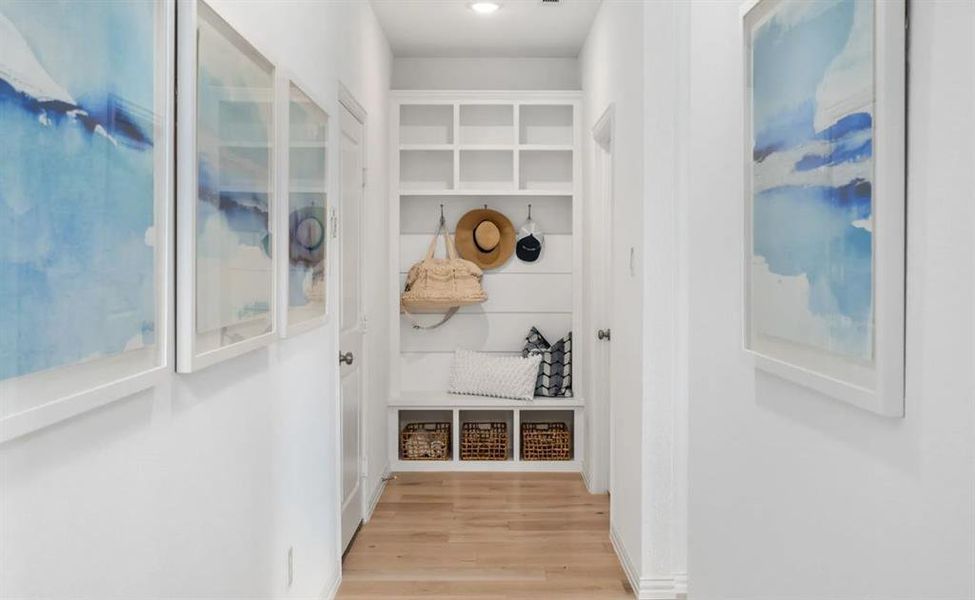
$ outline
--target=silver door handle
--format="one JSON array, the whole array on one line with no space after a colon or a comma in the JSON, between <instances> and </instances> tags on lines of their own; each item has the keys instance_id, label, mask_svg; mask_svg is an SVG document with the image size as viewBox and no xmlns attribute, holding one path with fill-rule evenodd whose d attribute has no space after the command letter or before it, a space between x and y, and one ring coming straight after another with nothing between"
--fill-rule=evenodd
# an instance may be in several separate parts
<instances>
[{"instance_id":1,"label":"silver door handle","mask_svg":"<svg viewBox=\"0 0 975 600\"><path fill-rule=\"evenodd\" d=\"M343 353L341 351L339 354L339 363L340 365L344 363L352 366L354 360L354 356L352 352Z\"/></svg>"},{"instance_id":2,"label":"silver door handle","mask_svg":"<svg viewBox=\"0 0 975 600\"><path fill-rule=\"evenodd\" d=\"M601 329L597 331L597 338L600 340L611 340L611 329Z\"/></svg>"}]
</instances>

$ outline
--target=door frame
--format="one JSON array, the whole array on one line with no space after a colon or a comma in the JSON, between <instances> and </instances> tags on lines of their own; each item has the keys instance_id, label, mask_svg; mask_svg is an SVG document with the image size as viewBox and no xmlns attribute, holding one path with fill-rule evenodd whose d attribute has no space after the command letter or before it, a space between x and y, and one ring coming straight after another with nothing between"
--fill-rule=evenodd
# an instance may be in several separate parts
<instances>
[{"instance_id":1,"label":"door frame","mask_svg":"<svg viewBox=\"0 0 975 600\"><path fill-rule=\"evenodd\" d=\"M364 465L365 450L368 446L366 424L368 375L368 361L364 360L368 343L368 320L365 312L363 268L363 219L365 211L360 209L359 220L360 233L357 246L357 268L360 274L359 282L358 311L360 318L358 326L362 334L362 347L358 357L361 382L360 389L359 424L359 457L358 472L362 521L367 521L367 495L364 488L366 477ZM362 125L362 138L360 142L363 173L363 205L366 198L365 190L368 184L366 179L367 167L368 113L355 96L343 82L339 80L338 87L339 110L347 110L353 118ZM347 548L343 546L342 514L344 501L341 482L343 445L342 441L343 429L341 403L341 369L337 369L338 402L336 472L338 476L337 531L338 556L343 556L347 549L351 548L355 535ZM338 352L341 352L342 329L341 309L342 296L339 290L336 315ZM342 197L344 189L340 172L336 178L339 188L336 203L339 207L339 219L343 218L341 214ZM342 284L342 270L343 260L339 255L337 263L339 289ZM339 141L341 136L341 111L337 116L337 130ZM336 147L336 153L340 155L341 149ZM341 231L341 225L336 225L337 231ZM337 244L340 253L342 244Z\"/></svg>"},{"instance_id":2,"label":"door frame","mask_svg":"<svg viewBox=\"0 0 975 600\"><path fill-rule=\"evenodd\" d=\"M603 349L601 345L609 345L611 341L597 341L595 330L611 325L612 245L612 215L615 165L614 158L615 123L615 103L609 103L591 129L591 157L594 174L591 201L594 239L590 241L601 245L603 250L598 256L600 263L592 266L602 274L590 278L591 293L590 320L593 331L584 333L593 335L590 342L596 346L591 355L591 373L595 374L600 360L606 368L600 374L607 387L606 402L596 402L596 390L590 386L589 405L591 429L590 436L591 460L589 478L590 492L612 492L613 469L611 436L613 419L613 406L611 382L611 354L603 360L602 352L611 352L611 346Z\"/></svg>"}]
</instances>

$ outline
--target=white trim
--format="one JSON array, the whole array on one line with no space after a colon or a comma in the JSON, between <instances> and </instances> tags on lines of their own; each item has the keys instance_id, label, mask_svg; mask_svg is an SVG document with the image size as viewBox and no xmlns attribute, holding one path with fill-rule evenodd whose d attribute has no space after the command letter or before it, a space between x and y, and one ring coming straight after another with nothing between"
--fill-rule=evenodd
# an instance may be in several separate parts
<instances>
[{"instance_id":1,"label":"white trim","mask_svg":"<svg viewBox=\"0 0 975 600\"><path fill-rule=\"evenodd\" d=\"M673 583L674 589L677 594L686 596L688 592L688 577L687 573L675 573L673 576Z\"/></svg>"},{"instance_id":2,"label":"white trim","mask_svg":"<svg viewBox=\"0 0 975 600\"><path fill-rule=\"evenodd\" d=\"M500 472L577 473L581 471L581 462L577 460L565 461L523 461L517 460L495 461L463 461L458 459L454 460L434 461L416 461L402 460L398 459L391 464L394 472ZM455 450L458 444L454 443Z\"/></svg>"},{"instance_id":3,"label":"white trim","mask_svg":"<svg viewBox=\"0 0 975 600\"><path fill-rule=\"evenodd\" d=\"M364 524L370 520L386 488L389 479L391 475L389 464L387 463L382 472L379 481L368 498L367 498L365 510L363 516Z\"/></svg>"},{"instance_id":4,"label":"white trim","mask_svg":"<svg viewBox=\"0 0 975 600\"><path fill-rule=\"evenodd\" d=\"M635 568L615 527L611 526L610 531L610 541L630 585L637 600L678 600L686 593L687 585L687 579L686 574L676 574L669 576L661 576L641 577Z\"/></svg>"},{"instance_id":5,"label":"white trim","mask_svg":"<svg viewBox=\"0 0 975 600\"><path fill-rule=\"evenodd\" d=\"M573 196L573 192L564 189L533 189L527 190L519 189L417 189L403 188L395 192L401 196L449 196L460 197L483 196L525 197L538 196L553 196L569 198Z\"/></svg>"},{"instance_id":6,"label":"white trim","mask_svg":"<svg viewBox=\"0 0 975 600\"><path fill-rule=\"evenodd\" d=\"M438 409L442 408L487 409L530 409L534 408L558 410L568 410L580 408L584 408L586 402L582 396L562 397L536 397L531 400L521 400L473 395L451 394L446 392L400 391L398 396L391 397L388 402L388 407L407 408L421 408Z\"/></svg>"},{"instance_id":7,"label":"white trim","mask_svg":"<svg viewBox=\"0 0 975 600\"><path fill-rule=\"evenodd\" d=\"M471 103L482 104L500 103L505 104L570 104L582 100L583 96L582 91L562 90L533 91L511 90L390 90L392 104L406 103L443 104Z\"/></svg>"},{"instance_id":8,"label":"white trim","mask_svg":"<svg viewBox=\"0 0 975 600\"><path fill-rule=\"evenodd\" d=\"M348 110L356 120L365 126L367 120L368 114L366 110L357 100L352 92L340 81L338 84L338 95L340 104ZM365 146L364 139L360 142ZM363 131L363 139L365 136L365 131Z\"/></svg>"},{"instance_id":9,"label":"white trim","mask_svg":"<svg viewBox=\"0 0 975 600\"><path fill-rule=\"evenodd\" d=\"M365 360L372 337L368 335L368 319L365 309L366 285L364 276L364 207L368 201L368 191L371 187L366 177L368 172L368 113L349 89L339 80L338 87L339 110L336 119L336 131L340 140L335 149L338 159L338 169L336 174L337 192L334 205L339 215L338 234L336 247L337 263L337 288L342 289L344 273L344 241L342 234L344 214L344 189L342 149L344 110L359 124L360 131L357 141L359 146L360 164L362 171L361 198L356 207L357 214L356 281L358 287L356 311L360 320L351 329L343 330L342 316L343 300L339 298L336 306L337 340L339 352L355 350L360 361L357 372L349 376L359 378L359 405L357 473L356 490L348 501L343 497L340 483L339 521L340 553L344 553L349 547L345 545L345 513L354 496L358 496L358 528L366 519L365 515L367 499L364 491L367 475L363 467L368 464L366 450L369 446L370 433L367 426L370 408L367 399L372 397L371 390L372 384L369 378L369 362ZM340 409L339 418L339 474L344 467L344 420ZM342 406L342 371L340 366L337 372L338 394L338 406ZM357 336L354 348L343 348L346 337ZM354 531L349 540L350 546L354 536Z\"/></svg>"},{"instance_id":10,"label":"white trim","mask_svg":"<svg viewBox=\"0 0 975 600\"><path fill-rule=\"evenodd\" d=\"M674 35L676 50L674 93L673 100L675 105L674 156L673 224L675 261L674 283L676 307L674 334L672 348L674 359L672 376L673 380L672 480L671 541L671 565L676 571L675 586L679 593L687 594L687 573L689 469L688 465L689 443L689 308L689 203L688 199L690 158L688 145L690 124L690 62L691 10L689 4L675 5Z\"/></svg>"},{"instance_id":11,"label":"white trim","mask_svg":"<svg viewBox=\"0 0 975 600\"><path fill-rule=\"evenodd\" d=\"M277 313L277 326L279 338L289 337L288 323L289 285L290 274L289 263L290 232L287 224L289 219L289 191L290 151L288 144L290 137L290 97L289 80L281 69L275 71L274 84L274 112L275 154L276 167L283 175L275 178L274 194L281 200L277 204L277 222L282 224L279 231L273 232L274 261L278 263L277 276L276 301L281 308Z\"/></svg>"},{"instance_id":12,"label":"white trim","mask_svg":"<svg viewBox=\"0 0 975 600\"><path fill-rule=\"evenodd\" d=\"M611 316L612 308L610 301L612 280L612 226L615 186L615 103L610 102L590 129L591 153L588 157L594 172L592 184L600 189L590 189L593 195L588 205L592 207L593 239L587 243L601 243L603 253L596 255L601 264L593 264L594 273L586 278L590 287L591 306L590 311L591 329L613 327ZM610 433L613 415L611 347L605 347L606 342L594 341L590 338L590 362L588 371L590 378L598 371L597 366L606 367L601 383L605 385L603 396L607 401L589 406L589 420L592 425L587 441L590 459L589 467L592 491L609 492L612 484L613 457ZM595 399L597 390L589 388L590 395ZM602 353L610 353L607 358Z\"/></svg>"},{"instance_id":13,"label":"white trim","mask_svg":"<svg viewBox=\"0 0 975 600\"><path fill-rule=\"evenodd\" d=\"M671 576L664 576L662 577L646 577L640 579L640 586L636 596L639 600L678 600L683 592L679 591L675 577Z\"/></svg>"},{"instance_id":14,"label":"white trim","mask_svg":"<svg viewBox=\"0 0 975 600\"><path fill-rule=\"evenodd\" d=\"M342 582L342 576L341 561L338 561L338 568L335 575L330 582L326 583L318 597L323 600L332 600L336 597Z\"/></svg>"},{"instance_id":15,"label":"white trim","mask_svg":"<svg viewBox=\"0 0 975 600\"><path fill-rule=\"evenodd\" d=\"M176 79L177 85L177 107L180 117L177 122L176 139L177 169L185 174L177 180L176 193L177 216L176 223L177 234L176 263L178 284L176 288L177 320L177 372L192 372L192 341L195 334L193 319L185 315L195 313L195 287L192 280L195 279L194 254L195 237L189 233L195 231L196 191L196 126L195 122L197 77L197 3L193 0L182 0L177 11L177 46L181 49L177 57ZM184 264L190 271L189 282L185 284L179 272ZM193 203L180 201L182 197L193 198Z\"/></svg>"},{"instance_id":16,"label":"white trim","mask_svg":"<svg viewBox=\"0 0 975 600\"><path fill-rule=\"evenodd\" d=\"M631 587L636 597L639 597L639 581L638 574L631 559L626 551L621 538L614 525L611 525L609 535L612 546L615 553Z\"/></svg>"},{"instance_id":17,"label":"white trim","mask_svg":"<svg viewBox=\"0 0 975 600\"><path fill-rule=\"evenodd\" d=\"M611 152L614 135L615 125L615 103L610 103L605 109L601 116L591 128L591 134L594 141L599 145Z\"/></svg>"},{"instance_id":18,"label":"white trim","mask_svg":"<svg viewBox=\"0 0 975 600\"><path fill-rule=\"evenodd\" d=\"M156 386L166 379L170 369L171 362L163 366L154 367L145 371L74 394L69 395L10 415L0 419L0 444L35 431L39 430Z\"/></svg>"},{"instance_id":19,"label":"white trim","mask_svg":"<svg viewBox=\"0 0 975 600\"><path fill-rule=\"evenodd\" d=\"M387 315L390 320L387 353L390 395L397 394L401 386L400 355L400 329L398 325L400 317L398 298L400 293L399 282L399 259L400 251L399 244L393 242L394 236L398 239L400 231L400 205L401 199L398 194L399 182L400 157L399 142L399 125L400 103L391 98L388 109L388 125L387 134L388 146L387 193L388 235L390 239L388 249L388 267L389 289L395 292L395 296L390 298ZM391 435L387 432L387 439ZM398 447L398 443L392 444Z\"/></svg>"},{"instance_id":20,"label":"white trim","mask_svg":"<svg viewBox=\"0 0 975 600\"><path fill-rule=\"evenodd\" d=\"M341 558L344 554L343 537L343 506L344 502L341 477L343 472L343 427L341 399L341 391L340 368L335 368L335 362L332 362L335 376L332 387L332 395L337 401L333 403L332 424L333 429L332 433L334 441L333 450L333 467L335 475L334 497L335 501L335 509L331 512L334 519L334 545L339 564L339 568L331 594L328 598L334 597L341 582ZM338 323L339 319L335 319L335 325L331 327L330 336L336 345L332 347L337 349L339 342Z\"/></svg>"},{"instance_id":21,"label":"white trim","mask_svg":"<svg viewBox=\"0 0 975 600\"><path fill-rule=\"evenodd\" d=\"M589 469L587 464L583 464L580 473L587 491L591 494L596 494L605 493L605 491L595 490L592 485L590 478Z\"/></svg>"}]
</instances>

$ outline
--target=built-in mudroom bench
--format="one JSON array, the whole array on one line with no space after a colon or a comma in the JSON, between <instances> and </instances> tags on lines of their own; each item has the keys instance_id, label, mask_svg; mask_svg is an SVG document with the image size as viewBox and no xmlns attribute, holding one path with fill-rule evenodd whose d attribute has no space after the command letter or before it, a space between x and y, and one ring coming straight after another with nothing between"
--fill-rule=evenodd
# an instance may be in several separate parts
<instances>
[{"instance_id":1,"label":"built-in mudroom bench","mask_svg":"<svg viewBox=\"0 0 975 600\"><path fill-rule=\"evenodd\" d=\"M402 314L391 338L390 356L392 391L388 404L389 457L392 470L581 471L585 431L585 401L577 392L562 396L540 396L527 400L447 393L454 352L460 348L498 356L521 355L532 327L552 343L578 330L582 304L583 260L580 142L581 96L576 92L492 92L405 91L392 93L390 228L399 234L398 242L391 245L395 289L402 293L409 268L424 257L442 216L451 236L465 213L487 207L509 219L516 233L529 216L543 235L542 253L532 260L522 260L517 254L485 271L482 282L488 301L463 307L448 321L435 329L418 329ZM580 357L571 363L571 384L578 391L586 374ZM573 336L568 347L577 358L585 336ZM414 318L424 323L436 323L444 314L415 314ZM399 293L391 299L391 309L399 314ZM425 444L418 453L416 440ZM437 255L445 253L440 242Z\"/></svg>"}]
</instances>

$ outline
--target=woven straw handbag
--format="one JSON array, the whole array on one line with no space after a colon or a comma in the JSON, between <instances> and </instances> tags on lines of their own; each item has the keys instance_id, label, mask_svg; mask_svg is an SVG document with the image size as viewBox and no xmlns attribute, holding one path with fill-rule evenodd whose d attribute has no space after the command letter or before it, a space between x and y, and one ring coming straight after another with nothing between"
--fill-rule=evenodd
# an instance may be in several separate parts
<instances>
[{"instance_id":1,"label":"woven straw handbag","mask_svg":"<svg viewBox=\"0 0 975 600\"><path fill-rule=\"evenodd\" d=\"M401 296L401 312L412 322L414 329L432 329L440 326L452 317L461 306L485 302L488 298L482 286L483 271L474 263L458 257L456 249L444 221L442 220L424 258L419 262L413 265L408 273L404 290ZM410 312L445 310L447 311L442 320L434 325L422 326L414 320ZM443 234L447 258L435 258L436 243Z\"/></svg>"}]
</instances>

